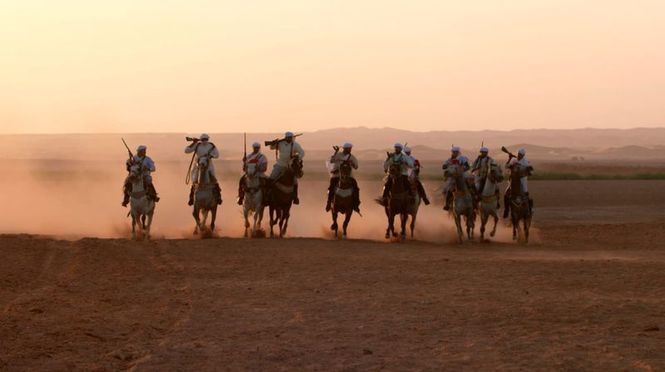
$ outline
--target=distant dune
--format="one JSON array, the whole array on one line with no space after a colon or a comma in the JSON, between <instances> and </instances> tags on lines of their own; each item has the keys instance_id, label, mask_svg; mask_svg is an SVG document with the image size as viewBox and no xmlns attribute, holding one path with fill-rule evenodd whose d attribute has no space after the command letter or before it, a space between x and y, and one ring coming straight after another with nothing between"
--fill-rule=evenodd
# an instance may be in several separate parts
<instances>
[{"instance_id":1,"label":"distant dune","mask_svg":"<svg viewBox=\"0 0 665 372\"><path fill-rule=\"evenodd\" d=\"M324 159L330 154L332 145L349 141L354 143L356 155L365 160L382 160L395 142L408 143L422 160L440 160L446 156L452 144L461 146L467 154L475 154L483 142L496 154L501 146L507 146L514 150L522 146L528 149L530 158L555 161L564 160L630 160L634 159L665 160L665 128L555 130L545 129L502 131L447 131L415 132L390 128L372 128L358 127L308 132L298 139L306 149L308 159ZM148 145L153 156L163 161L175 161L184 159L185 134L171 133L167 134L141 134L1 135L0 159L67 159L114 160L125 156L126 152L119 138L124 137L133 148L140 143ZM211 134L212 139L220 148L224 159L239 159L243 150L243 135L239 133ZM249 133L248 146L255 141L262 142L282 135L274 133Z\"/></svg>"}]
</instances>

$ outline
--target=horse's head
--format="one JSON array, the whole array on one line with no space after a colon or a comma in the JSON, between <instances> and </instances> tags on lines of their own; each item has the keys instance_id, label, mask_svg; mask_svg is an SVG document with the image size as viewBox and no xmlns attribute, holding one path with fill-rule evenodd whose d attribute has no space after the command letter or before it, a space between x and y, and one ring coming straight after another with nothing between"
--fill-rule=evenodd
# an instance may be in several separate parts
<instances>
[{"instance_id":1,"label":"horse's head","mask_svg":"<svg viewBox=\"0 0 665 372\"><path fill-rule=\"evenodd\" d=\"M246 163L245 173L247 177L251 178L257 175L258 171L258 167L257 164L253 163L248 163L247 165Z\"/></svg>"},{"instance_id":2,"label":"horse's head","mask_svg":"<svg viewBox=\"0 0 665 372\"><path fill-rule=\"evenodd\" d=\"M129 169L129 178L132 180L140 180L143 172L143 168L141 163L136 161L133 161Z\"/></svg>"},{"instance_id":3,"label":"horse's head","mask_svg":"<svg viewBox=\"0 0 665 372\"><path fill-rule=\"evenodd\" d=\"M488 177L491 182L495 183L503 181L504 178L503 173L501 167L497 164L491 164L489 168Z\"/></svg>"},{"instance_id":4,"label":"horse's head","mask_svg":"<svg viewBox=\"0 0 665 372\"><path fill-rule=\"evenodd\" d=\"M293 156L290 160L288 165L288 169L290 169L297 177L301 177L302 175L303 168L303 164L302 160L298 157L297 156Z\"/></svg>"},{"instance_id":5,"label":"horse's head","mask_svg":"<svg viewBox=\"0 0 665 372\"><path fill-rule=\"evenodd\" d=\"M402 170L401 161L394 161L389 167L388 173L390 177L396 178L400 176L401 176L402 172L400 171Z\"/></svg>"},{"instance_id":6,"label":"horse's head","mask_svg":"<svg viewBox=\"0 0 665 372\"><path fill-rule=\"evenodd\" d=\"M340 173L340 176L344 178L349 177L351 174L352 167L350 161L343 161L340 165L339 169Z\"/></svg>"}]
</instances>

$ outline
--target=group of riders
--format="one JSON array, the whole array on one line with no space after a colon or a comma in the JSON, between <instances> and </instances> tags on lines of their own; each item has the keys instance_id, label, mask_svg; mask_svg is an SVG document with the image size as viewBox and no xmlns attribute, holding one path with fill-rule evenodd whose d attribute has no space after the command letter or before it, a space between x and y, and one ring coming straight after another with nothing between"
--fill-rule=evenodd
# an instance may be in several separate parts
<instances>
[{"instance_id":1,"label":"group of riders","mask_svg":"<svg viewBox=\"0 0 665 372\"><path fill-rule=\"evenodd\" d=\"M286 132L283 138L265 142L268 147L277 152L277 159L269 176L266 176L268 165L268 159L261 151L261 144L257 142L252 144L252 152L243 157L243 175L239 182L237 203L242 206L246 190L246 173L249 166L254 169L255 175L259 177L264 194L269 203L271 187L291 165L294 160L302 164L305 153L301 145L295 140L296 136L291 132ZM449 211L457 185L453 178L452 169L461 169L473 195L476 206L480 201L480 196L489 175L499 165L496 160L489 156L489 149L483 146L472 165L457 146L452 146L450 158L443 163L445 204L443 209ZM386 177L381 201L385 206L395 182L402 182L412 199L417 194L426 206L430 203L420 178L421 164L408 147L396 142L393 153L387 153L387 158L384 164L384 172L388 173L390 169L399 169L399 175L395 177ZM360 213L360 201L358 184L351 172L358 169L358 159L352 154L353 144L345 143L341 148L333 145L334 153L327 162L330 179L325 210L329 211L342 175L350 180L353 190L353 209ZM190 144L184 148L184 154L193 154L191 176L193 182L190 192L188 205L193 205L195 192L202 172L208 172L208 178L213 185L213 194L218 205L222 203L221 191L212 161L208 162L205 169L201 169L199 159L205 157L210 160L219 158L219 150L205 133L198 138L192 138ZM127 172L134 165L140 165L147 198L158 203L159 198L154 185L151 174L156 171L155 164L147 154L147 147L142 145L137 148L137 153L126 161ZM519 171L521 176L519 182L520 192L528 197L530 210L533 204L528 192L527 179L533 170L526 157L526 151L522 147L516 156L510 155L505 167L513 172ZM301 167L293 175L292 203L298 205L298 178L303 176ZM125 180L122 207L129 203L132 185L129 178ZM511 190L509 186L504 195L504 219L509 216ZM497 194L497 209L500 198Z\"/></svg>"}]
</instances>

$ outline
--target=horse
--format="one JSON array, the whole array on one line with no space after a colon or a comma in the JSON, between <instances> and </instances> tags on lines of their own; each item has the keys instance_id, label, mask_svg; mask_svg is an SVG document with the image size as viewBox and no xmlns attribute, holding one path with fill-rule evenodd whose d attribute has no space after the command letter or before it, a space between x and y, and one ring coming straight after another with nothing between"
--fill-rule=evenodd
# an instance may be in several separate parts
<instances>
[{"instance_id":1,"label":"horse","mask_svg":"<svg viewBox=\"0 0 665 372\"><path fill-rule=\"evenodd\" d=\"M351 173L351 164L347 161L345 161L340 164L339 173L340 174L338 183L335 188L331 212L333 222L330 229L333 233L334 238L338 238L338 225L337 220L339 212L340 213L345 215L344 221L342 227L343 228L342 239L347 239L347 228L354 211L354 195L353 180L350 175Z\"/></svg>"},{"instance_id":2,"label":"horse","mask_svg":"<svg viewBox=\"0 0 665 372\"><path fill-rule=\"evenodd\" d=\"M466 233L468 240L472 240L474 233L476 215L474 205L473 196L471 193L466 174L458 165L450 170L450 175L453 179L455 184L454 198L452 211L456 226L459 244L462 244L464 235L461 219L463 215L466 223Z\"/></svg>"},{"instance_id":3,"label":"horse","mask_svg":"<svg viewBox=\"0 0 665 372\"><path fill-rule=\"evenodd\" d=\"M528 243L529 239L529 232L532 216L529 197L527 193L522 190L521 179L526 173L526 169L518 165L514 165L511 171L510 180L511 185L510 196L510 201L511 221L513 229L513 240L518 240L518 233L520 229L520 221L523 221L524 243Z\"/></svg>"},{"instance_id":4,"label":"horse","mask_svg":"<svg viewBox=\"0 0 665 372\"><path fill-rule=\"evenodd\" d=\"M261 231L261 225L265 208L263 194L263 183L264 181L257 171L257 167L256 164L247 164L243 186L245 194L245 197L243 203L243 212L245 223L244 237L247 238L249 235L249 228L251 227L251 237L256 237L258 232ZM253 225L251 225L249 221L250 213L253 217Z\"/></svg>"},{"instance_id":5,"label":"horse","mask_svg":"<svg viewBox=\"0 0 665 372\"><path fill-rule=\"evenodd\" d=\"M411 187L413 191L414 196L407 205L407 222L410 216L410 235L411 239L414 239L415 233L416 219L421 201L420 195L418 193L415 181L415 179L410 181Z\"/></svg>"},{"instance_id":6,"label":"horse","mask_svg":"<svg viewBox=\"0 0 665 372\"><path fill-rule=\"evenodd\" d=\"M192 214L196 223L194 231L194 236L201 232L208 231L206 226L208 215L211 214L211 221L209 231L214 233L218 205L213 190L216 186L216 182L212 180L209 170L211 156L201 156L198 160L198 179L195 185L194 201Z\"/></svg>"},{"instance_id":7,"label":"horse","mask_svg":"<svg viewBox=\"0 0 665 372\"><path fill-rule=\"evenodd\" d=\"M384 206L385 212L388 219L388 226L386 230L385 238L388 239L392 237L396 239L397 235L395 231L394 222L396 216L400 215L400 223L401 229L400 236L400 240L404 242L406 235L406 225L410 203L409 198L409 186L402 182L401 165L394 163L389 166L388 176L392 185L388 199Z\"/></svg>"},{"instance_id":8,"label":"horse","mask_svg":"<svg viewBox=\"0 0 665 372\"><path fill-rule=\"evenodd\" d=\"M480 236L480 240L484 241L484 235L490 215L494 220L494 224L490 234L490 238L495 236L499 219L497 211L498 207L498 193L500 181L503 181L503 173L499 165L489 167L485 180L483 189L480 193L480 197L479 210L481 219Z\"/></svg>"},{"instance_id":9,"label":"horse","mask_svg":"<svg viewBox=\"0 0 665 372\"><path fill-rule=\"evenodd\" d=\"M132 184L132 191L130 195L130 213L132 220L132 239L136 239L136 227L139 226L139 231L143 237L150 240L150 231L155 208L155 202L148 198L144 182L143 169L143 165L139 163L135 163L130 166L129 180Z\"/></svg>"},{"instance_id":10,"label":"horse","mask_svg":"<svg viewBox=\"0 0 665 372\"><path fill-rule=\"evenodd\" d=\"M270 238L274 237L273 227L278 224L279 230L279 237L283 238L287 230L290 211L293 201L293 194L296 175L301 174L303 165L301 160L297 157L293 157L286 168L278 178L272 182L270 193L269 209L270 219Z\"/></svg>"}]
</instances>

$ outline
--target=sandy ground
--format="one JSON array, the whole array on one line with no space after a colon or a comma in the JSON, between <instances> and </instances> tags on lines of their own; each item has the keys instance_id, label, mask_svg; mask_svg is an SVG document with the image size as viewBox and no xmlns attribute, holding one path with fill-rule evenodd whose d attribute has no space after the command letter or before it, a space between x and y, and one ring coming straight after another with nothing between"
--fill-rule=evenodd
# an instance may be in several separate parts
<instances>
[{"instance_id":1,"label":"sandy ground","mask_svg":"<svg viewBox=\"0 0 665 372\"><path fill-rule=\"evenodd\" d=\"M535 238L530 245L513 244L504 226L493 243L450 244L451 224L437 206L424 209L419 241L401 244L382 242L383 222L379 211L367 205L365 218L354 220L349 241L326 240L326 215L305 206L321 204L318 192L304 196L302 209L295 209L293 237L300 232L313 237L276 240L208 239L158 239L144 243L115 238L67 239L12 234L0 235L0 369L13 370L341 370L385 369L390 370L665 370L665 215L665 182L632 181L531 183L536 200ZM27 231L48 233L57 210L45 212L47 218ZM164 231L183 226L184 221L173 219L156 228ZM113 234L121 236L127 232L123 221ZM237 212L228 213L225 221L238 220ZM228 227L223 235L234 236L239 232ZM94 225L80 224L82 232ZM107 202L117 204L115 194ZM317 191L322 184L308 185ZM363 187L371 195L373 187Z\"/></svg>"}]
</instances>

